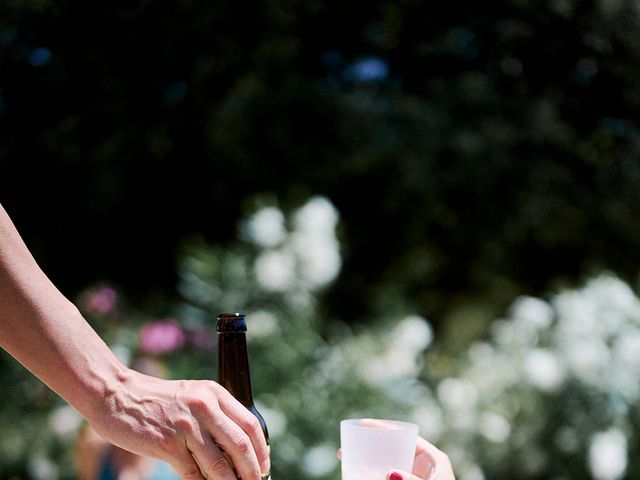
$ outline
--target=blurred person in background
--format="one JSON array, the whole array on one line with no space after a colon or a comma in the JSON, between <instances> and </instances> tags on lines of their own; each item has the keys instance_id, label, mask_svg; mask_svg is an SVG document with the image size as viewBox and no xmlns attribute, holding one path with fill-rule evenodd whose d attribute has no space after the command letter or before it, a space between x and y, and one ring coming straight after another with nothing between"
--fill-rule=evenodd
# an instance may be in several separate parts
<instances>
[{"instance_id":1,"label":"blurred person in background","mask_svg":"<svg viewBox=\"0 0 640 480\"><path fill-rule=\"evenodd\" d=\"M170 381L143 374L123 365L70 301L58 290L39 267L3 207L0 204L0 346L76 409L89 423L94 431L107 441L123 449L139 455L161 459L173 466L182 478L189 480L208 478L235 480L235 476L219 445L228 453L241 477L246 480L259 480L270 468L268 447L257 419L222 387L214 381L179 380Z\"/></svg>"},{"instance_id":2,"label":"blurred person in background","mask_svg":"<svg viewBox=\"0 0 640 480\"><path fill-rule=\"evenodd\" d=\"M81 431L74 450L74 458L78 480L179 480L180 476L171 466L162 460L140 456L110 444L97 434L93 428L87 424ZM132 369L147 375L159 378L167 378L166 367L159 361L149 357L141 357L132 363Z\"/></svg>"}]
</instances>

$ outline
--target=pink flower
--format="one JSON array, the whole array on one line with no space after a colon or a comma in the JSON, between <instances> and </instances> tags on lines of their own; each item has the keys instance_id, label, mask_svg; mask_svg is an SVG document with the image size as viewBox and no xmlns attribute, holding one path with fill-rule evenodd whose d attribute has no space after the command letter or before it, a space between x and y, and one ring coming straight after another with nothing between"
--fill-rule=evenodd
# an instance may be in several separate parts
<instances>
[{"instance_id":1,"label":"pink flower","mask_svg":"<svg viewBox=\"0 0 640 480\"><path fill-rule=\"evenodd\" d=\"M185 345L186 337L185 333L175 320L171 319L165 319L152 322L146 325L140 330L139 337L141 350L146 354L155 355L170 353L179 349Z\"/></svg>"},{"instance_id":2,"label":"pink flower","mask_svg":"<svg viewBox=\"0 0 640 480\"><path fill-rule=\"evenodd\" d=\"M81 297L81 302L87 311L95 314L104 315L112 313L115 307L117 296L116 291L111 287L106 285L95 289L89 290L83 293Z\"/></svg>"}]
</instances>

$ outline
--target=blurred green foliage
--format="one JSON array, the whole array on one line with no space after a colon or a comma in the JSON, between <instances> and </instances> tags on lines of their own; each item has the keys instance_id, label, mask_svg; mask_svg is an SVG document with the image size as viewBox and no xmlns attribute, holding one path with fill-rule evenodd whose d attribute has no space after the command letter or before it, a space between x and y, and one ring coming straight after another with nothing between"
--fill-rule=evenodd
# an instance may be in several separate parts
<instances>
[{"instance_id":1,"label":"blurred green foliage","mask_svg":"<svg viewBox=\"0 0 640 480\"><path fill-rule=\"evenodd\" d=\"M378 295L391 285L408 294L436 325L458 325L457 319L478 316L472 337L490 317L500 313L518 292L539 293L607 267L632 281L639 259L638 143L639 17L636 3L620 1L497 1L457 5L415 1L333 2L259 2L249 5L223 0L208 4L143 0L127 4L6 0L0 3L0 183L4 202L47 271L71 295L98 278L118 282L138 301L160 290L171 296L176 279L173 269L181 239L194 233L221 244L232 240L234 225L246 209L244 200L269 193L289 208L314 193L330 197L342 214L345 269L326 301L330 312L355 320L388 307L387 297Z\"/></svg>"},{"instance_id":2,"label":"blurred green foliage","mask_svg":"<svg viewBox=\"0 0 640 480\"><path fill-rule=\"evenodd\" d=\"M195 238L184 245L178 268L178 288L184 300L163 303L164 318L150 318L128 304L125 296L103 284L85 290L77 301L87 317L122 360L136 368L142 358L162 362L171 378L217 378L215 314L237 310L238 304L247 311L249 350L255 399L270 429L273 476L279 478L332 480L340 477L336 453L339 443L339 420L363 416L409 420L419 423L421 434L448 452L459 480L504 480L559 479L623 480L637 478L640 383L640 300L627 284L612 274L596 276L579 289L566 289L543 298L520 296L503 317L492 320L487 338L474 340L461 355L447 352L427 321L398 299L394 309L357 326L323 313L322 298L340 270L339 242L335 242L338 214L327 200L316 196L288 215L272 205L262 207L239 225L240 238L225 249ZM15 386L2 392L3 406L0 417L0 478L28 478L50 480L73 478L73 447L82 419L37 381L25 375L13 361L0 371L3 384Z\"/></svg>"}]
</instances>

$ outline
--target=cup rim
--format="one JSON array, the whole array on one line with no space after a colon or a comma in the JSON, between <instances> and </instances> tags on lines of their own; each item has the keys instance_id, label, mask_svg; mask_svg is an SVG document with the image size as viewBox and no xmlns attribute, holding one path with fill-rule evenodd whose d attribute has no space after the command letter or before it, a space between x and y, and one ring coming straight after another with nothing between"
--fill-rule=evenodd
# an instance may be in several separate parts
<instances>
[{"instance_id":1,"label":"cup rim","mask_svg":"<svg viewBox=\"0 0 640 480\"><path fill-rule=\"evenodd\" d=\"M400 420L365 417L359 418L350 418L341 420L340 424L346 426L359 429L368 430L380 430L384 431L385 429L378 426L364 425L360 424L364 421L371 421L385 423L392 427L397 427L387 429L389 431L394 431L412 429L418 430L418 425L414 423Z\"/></svg>"}]
</instances>

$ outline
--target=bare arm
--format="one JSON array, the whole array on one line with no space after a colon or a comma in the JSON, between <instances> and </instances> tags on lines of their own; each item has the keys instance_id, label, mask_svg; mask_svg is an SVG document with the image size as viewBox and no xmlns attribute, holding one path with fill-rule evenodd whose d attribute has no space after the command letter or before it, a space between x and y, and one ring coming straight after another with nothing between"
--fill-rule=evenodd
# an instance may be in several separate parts
<instances>
[{"instance_id":1,"label":"bare arm","mask_svg":"<svg viewBox=\"0 0 640 480\"><path fill-rule=\"evenodd\" d=\"M21 363L81 413L104 438L117 445L138 454L160 458L172 464L184 479L236 478L216 444L221 445L231 456L242 478L259 480L261 471L268 471L268 452L265 440L256 419L217 383L208 381L169 381L143 375L125 367L85 320L75 306L61 294L37 265L4 209L0 206L0 345Z\"/></svg>"}]
</instances>

